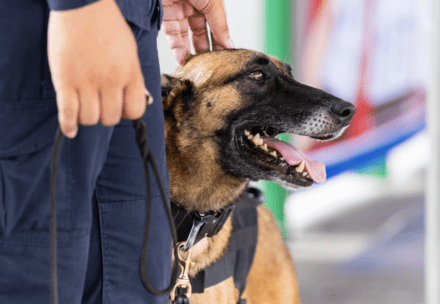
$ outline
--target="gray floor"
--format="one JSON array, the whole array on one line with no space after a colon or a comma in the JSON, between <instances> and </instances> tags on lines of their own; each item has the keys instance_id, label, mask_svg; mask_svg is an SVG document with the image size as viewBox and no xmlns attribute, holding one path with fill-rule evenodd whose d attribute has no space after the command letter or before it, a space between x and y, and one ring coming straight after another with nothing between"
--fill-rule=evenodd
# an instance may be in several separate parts
<instances>
[{"instance_id":1,"label":"gray floor","mask_svg":"<svg viewBox=\"0 0 440 304\"><path fill-rule=\"evenodd\" d=\"M302 304L319 304L323 303L332 304L365 304L369 303L382 304L422 304L424 296L424 271L423 267L424 253L424 200L423 193L409 197L399 198L389 197L357 209L316 226L301 237L291 238L287 243L294 257L299 280ZM362 249L349 251L357 246ZM342 251L335 255L330 251ZM337 240L332 244L331 239Z\"/></svg>"}]
</instances>

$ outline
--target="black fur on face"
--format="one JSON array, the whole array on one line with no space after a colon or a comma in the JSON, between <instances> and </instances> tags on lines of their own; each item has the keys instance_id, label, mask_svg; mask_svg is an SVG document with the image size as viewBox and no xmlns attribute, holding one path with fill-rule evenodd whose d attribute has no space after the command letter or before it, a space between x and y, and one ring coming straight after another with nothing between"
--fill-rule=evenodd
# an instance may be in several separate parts
<instances>
[{"instance_id":1,"label":"black fur on face","mask_svg":"<svg viewBox=\"0 0 440 304\"><path fill-rule=\"evenodd\" d=\"M270 127L275 136L281 133L288 133L302 135L322 140L329 140L340 136L348 125L354 113L354 108L351 104L321 90L304 85L294 80L290 73L291 69L288 65L283 64L284 69L280 70L273 62L262 54L249 62L243 72L233 76L224 83L234 85L243 100L243 107L225 117L227 127L217 131L217 135L220 139L221 162L225 170L232 175L248 178L252 180L265 180L276 181L291 189L295 189L312 185L314 181L302 176L286 163L261 153L257 157L251 150L243 148L243 132L250 127L257 132L259 127ZM340 109L335 113L335 108Z\"/></svg>"},{"instance_id":2,"label":"black fur on face","mask_svg":"<svg viewBox=\"0 0 440 304\"><path fill-rule=\"evenodd\" d=\"M260 53L241 50L233 52L249 52L244 56L236 56L232 58L236 67L238 57L239 68L221 67L222 73L213 73L208 77L199 70L197 64L200 54L189 59L193 67L185 72L177 72L178 78L168 76L162 77L162 88L165 116L181 115L174 119L185 125L191 136L198 137L198 133L203 134L204 141L211 140L218 148L218 158L225 174L243 179L275 181L290 189L295 189L310 186L314 183L310 176L304 176L280 157L271 156L247 139L244 133L251 131L253 135L259 134L268 137L274 137L281 133L297 134L321 140L330 140L339 137L349 124L355 110L353 105L321 90L304 85L293 79L290 66L276 59ZM208 131L204 124L194 127L194 121L190 117L199 117L201 109L210 109L204 117L216 113L212 119L223 121L215 131ZM216 97L216 92L229 92L221 97ZM173 105L179 99L180 107L177 111ZM185 79L186 73L191 73L192 80ZM223 108L226 110L209 112L214 108ZM222 51L225 55L232 51ZM200 141L198 147L202 146ZM229 70L234 71L228 74Z\"/></svg>"}]
</instances>

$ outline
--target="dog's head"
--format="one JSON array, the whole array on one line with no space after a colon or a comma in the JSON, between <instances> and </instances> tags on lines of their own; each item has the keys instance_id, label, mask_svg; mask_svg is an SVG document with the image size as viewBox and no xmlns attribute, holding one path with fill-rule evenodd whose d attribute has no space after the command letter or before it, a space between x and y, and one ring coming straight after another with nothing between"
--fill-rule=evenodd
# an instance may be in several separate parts
<instances>
[{"instance_id":1,"label":"dog's head","mask_svg":"<svg viewBox=\"0 0 440 304\"><path fill-rule=\"evenodd\" d=\"M236 189L239 193L247 180L264 180L275 181L290 189L295 189L310 186L315 182L325 181L325 169L322 163L312 160L291 145L276 138L279 133L290 133L307 136L322 140L330 140L340 136L350 122L355 110L353 105L321 90L304 85L293 79L290 66L268 55L248 50L223 50L189 57L185 65L181 67L172 75L162 75L162 98L166 123L166 137L167 159L171 183L171 196L182 201L183 190L187 189L188 200L205 200L210 207L217 207L217 202L235 196L229 190Z\"/></svg>"}]
</instances>

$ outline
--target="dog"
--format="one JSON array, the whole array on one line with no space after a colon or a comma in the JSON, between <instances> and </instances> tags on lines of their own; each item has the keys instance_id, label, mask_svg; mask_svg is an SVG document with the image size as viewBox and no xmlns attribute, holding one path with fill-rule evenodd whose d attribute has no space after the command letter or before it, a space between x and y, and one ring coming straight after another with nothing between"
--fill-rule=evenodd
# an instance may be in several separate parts
<instances>
[{"instance_id":1,"label":"dog","mask_svg":"<svg viewBox=\"0 0 440 304\"><path fill-rule=\"evenodd\" d=\"M291 67L278 59L258 52L242 49L209 52L188 56L186 63L170 75L162 75L161 81L165 126L165 142L170 183L170 200L187 213L214 214L235 204L246 191L249 181L267 180L277 182L287 189L297 190L325 181L325 166L321 163L311 159L291 145L276 138L281 133L297 134L320 140L330 140L339 137L348 126L356 110L353 105L321 90L304 85L294 80ZM267 208L261 204L253 206L257 219L258 231L249 271L245 276L245 291L239 292L232 276L200 293L192 293L189 298L191 304L204 303L300 303L299 290L294 264L273 216ZM223 218L224 224L215 235L203 237L192 245L188 275L193 278L199 273L216 264L227 251L234 230L232 217Z\"/></svg>"}]
</instances>

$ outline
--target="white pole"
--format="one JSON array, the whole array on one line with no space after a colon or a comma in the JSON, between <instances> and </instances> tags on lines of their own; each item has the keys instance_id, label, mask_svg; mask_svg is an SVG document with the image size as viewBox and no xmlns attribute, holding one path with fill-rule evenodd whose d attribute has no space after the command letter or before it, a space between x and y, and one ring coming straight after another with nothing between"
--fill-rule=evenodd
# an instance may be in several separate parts
<instances>
[{"instance_id":1,"label":"white pole","mask_svg":"<svg viewBox=\"0 0 440 304\"><path fill-rule=\"evenodd\" d=\"M440 199L440 101L440 4L440 0L431 0L431 19L432 17L430 44L431 49L430 80L428 90L427 127L429 136L431 143L431 157L428 168L425 211L426 225L425 229L426 233L425 244L425 300L426 304L440 304Z\"/></svg>"}]
</instances>

